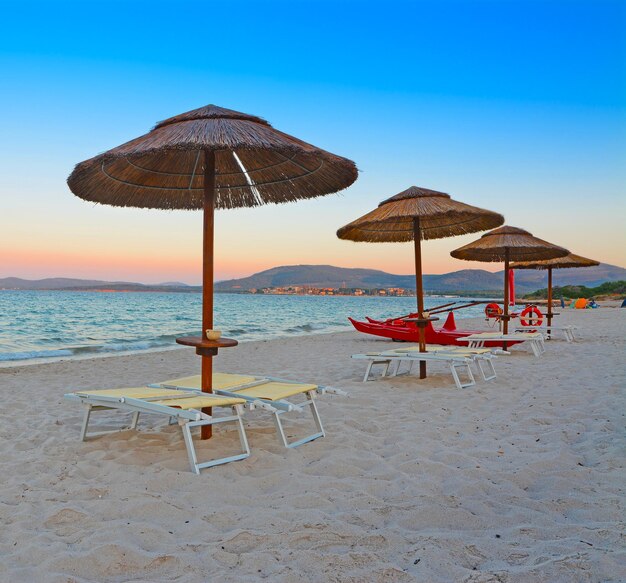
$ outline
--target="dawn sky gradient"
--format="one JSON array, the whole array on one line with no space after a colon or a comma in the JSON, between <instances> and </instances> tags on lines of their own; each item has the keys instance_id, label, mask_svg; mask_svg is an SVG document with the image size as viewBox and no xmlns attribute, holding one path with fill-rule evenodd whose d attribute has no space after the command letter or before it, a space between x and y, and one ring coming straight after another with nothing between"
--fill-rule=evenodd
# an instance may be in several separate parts
<instances>
[{"instance_id":1,"label":"dawn sky gradient","mask_svg":"<svg viewBox=\"0 0 626 583\"><path fill-rule=\"evenodd\" d=\"M356 183L341 194L297 203L216 213L216 280L237 277L278 265L311 263L374 268L396 273L413 272L412 244L354 244L336 239L336 229L375 207L382 200L414 185L447 192L455 199L502 213L509 223L582 255L626 267L626 2L613 1L459 1L369 2L345 1L109 2L0 2L0 198L0 276L39 278L57 276L150 282L176 281L200 282L202 213L118 208L90 204L73 196L65 183L75 164L149 131L157 121L210 103L263 117L280 130L355 161L361 172ZM477 264L451 259L449 252L481 234L424 242L424 272L437 273L473 267L501 270L501 264Z\"/></svg>"}]
</instances>

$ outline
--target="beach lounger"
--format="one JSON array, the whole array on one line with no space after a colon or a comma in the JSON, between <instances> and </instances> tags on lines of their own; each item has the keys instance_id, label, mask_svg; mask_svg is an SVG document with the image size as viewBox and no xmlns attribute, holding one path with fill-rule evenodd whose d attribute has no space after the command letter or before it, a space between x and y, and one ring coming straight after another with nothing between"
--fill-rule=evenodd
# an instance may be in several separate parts
<instances>
[{"instance_id":1,"label":"beach lounger","mask_svg":"<svg viewBox=\"0 0 626 583\"><path fill-rule=\"evenodd\" d=\"M260 408L272 413L280 443L287 448L293 448L324 436L325 434L315 400L315 395L329 393L346 394L338 389L311 384L300 383L268 377L222 373L213 373L213 392L218 395L243 399L250 409ZM282 414L293 412L303 412L307 406L310 410L318 431L301 439L292 442L288 442L281 419ZM189 389L200 389L201 378L199 375L164 381L157 386L164 388ZM300 403L295 403L289 398L303 396L306 400Z\"/></svg>"},{"instance_id":2,"label":"beach lounger","mask_svg":"<svg viewBox=\"0 0 626 583\"><path fill-rule=\"evenodd\" d=\"M564 339L568 342L573 342L577 339L575 332L578 328L578 327L572 325L554 326L556 325L546 326L540 327L516 327L515 332L538 332L544 334L549 338L553 337L552 331L558 331L563 333ZM580 340L580 333L577 338Z\"/></svg>"},{"instance_id":3,"label":"beach lounger","mask_svg":"<svg viewBox=\"0 0 626 583\"><path fill-rule=\"evenodd\" d=\"M364 360L368 361L363 383L369 379L372 369L376 364L385 366L381 377L398 375L402 363L409 362L409 368L406 374L410 373L414 363L422 361L431 362L441 362L447 365L452 375L456 386L460 389L476 385L475 379L471 369L473 358L469 353L459 354L432 352L406 352L386 351L352 355L352 359ZM459 372L464 373L469 380L464 383L460 380ZM391 363L395 364L395 370L388 376Z\"/></svg>"},{"instance_id":4,"label":"beach lounger","mask_svg":"<svg viewBox=\"0 0 626 583\"><path fill-rule=\"evenodd\" d=\"M146 387L79 391L64 395L68 399L81 402L86 408L85 415L80 436L82 440L92 437L136 428L140 414L154 414L177 420L181 427L192 471L199 475L201 469L247 458L250 454L247 438L241 417L242 407L246 401L242 398L211 395L192 390L181 390ZM230 422L235 423L239 434L242 452L232 456L202 462L198 461L191 433L191 428ZM88 433L88 427L92 411L119 410L133 413L131 425L122 429ZM203 413L202 409L207 407L220 408L231 408L233 414L223 417L217 417Z\"/></svg>"},{"instance_id":5,"label":"beach lounger","mask_svg":"<svg viewBox=\"0 0 626 583\"><path fill-rule=\"evenodd\" d=\"M538 358L545 352L545 339L542 333L536 332L519 332L506 334L495 332L494 333L486 332L485 333L475 334L465 337L457 338L457 342L468 342L468 348L483 348L485 343L494 341L501 342L528 342L534 355Z\"/></svg>"},{"instance_id":6,"label":"beach lounger","mask_svg":"<svg viewBox=\"0 0 626 583\"><path fill-rule=\"evenodd\" d=\"M497 354L510 354L509 352L498 348L472 348L460 346L440 345L432 345L428 344L426 347L428 353L459 355L468 357L475 363L478 370L484 381L494 380L497 377L493 361ZM419 352L419 346L411 346L386 352L415 354Z\"/></svg>"}]
</instances>

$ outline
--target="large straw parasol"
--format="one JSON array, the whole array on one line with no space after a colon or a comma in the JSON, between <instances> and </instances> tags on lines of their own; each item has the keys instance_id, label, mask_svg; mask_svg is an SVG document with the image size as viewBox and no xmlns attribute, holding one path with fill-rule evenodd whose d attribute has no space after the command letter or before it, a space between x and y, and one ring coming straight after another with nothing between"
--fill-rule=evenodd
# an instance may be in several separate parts
<instances>
[{"instance_id":1,"label":"large straw parasol","mask_svg":"<svg viewBox=\"0 0 626 583\"><path fill-rule=\"evenodd\" d=\"M399 242L414 241L415 255L416 288L420 351L425 352L425 327L427 323L424 317L421 246L421 240L444 238L490 229L502 224L505 220L500 214L453 200L448 194L414 186L380 203L377 208L338 230L337 237L359 242ZM420 378L426 378L426 364L423 360L420 364Z\"/></svg>"},{"instance_id":2,"label":"large straw parasol","mask_svg":"<svg viewBox=\"0 0 626 583\"><path fill-rule=\"evenodd\" d=\"M212 359L220 348L237 345L237 341L228 339L208 340L205 330L213 328L213 269L214 209L257 206L262 204L294 201L326 195L346 188L357 179L357 170L354 162L330 153L277 130L262 118L211 105L161 121L148 133L77 165L67 181L71 191L85 200L117 206L168 209L204 209L202 337L180 338L177 342L195 347L202 360L202 391L212 392ZM210 427L203 427L203 438L210 437Z\"/></svg>"},{"instance_id":3,"label":"large straw parasol","mask_svg":"<svg viewBox=\"0 0 626 583\"><path fill-rule=\"evenodd\" d=\"M504 312L502 316L504 334L508 333L508 314L509 294L508 284L510 261L548 260L568 255L568 250L532 236L528 231L522 229L508 226L504 226L483 235L477 240L451 252L451 256L458 259L487 262L504 262L505 266L504 275Z\"/></svg>"},{"instance_id":4,"label":"large straw parasol","mask_svg":"<svg viewBox=\"0 0 626 583\"><path fill-rule=\"evenodd\" d=\"M548 270L548 295L547 299L548 303L547 312L547 329L549 334L553 316L552 311L552 270L563 268L576 268L596 266L600 264L600 262L570 253L566 256L547 260L515 262L510 265L511 269L527 269Z\"/></svg>"}]
</instances>

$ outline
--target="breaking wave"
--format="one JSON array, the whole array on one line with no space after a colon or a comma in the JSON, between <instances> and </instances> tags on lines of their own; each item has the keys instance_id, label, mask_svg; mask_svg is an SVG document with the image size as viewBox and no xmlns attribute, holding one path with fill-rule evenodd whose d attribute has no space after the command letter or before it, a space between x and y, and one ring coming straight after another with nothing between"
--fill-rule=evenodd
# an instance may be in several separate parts
<instances>
[{"instance_id":1,"label":"breaking wave","mask_svg":"<svg viewBox=\"0 0 626 583\"><path fill-rule=\"evenodd\" d=\"M18 362L70 358L85 358L104 355L178 348L175 339L180 336L196 336L200 334L201 297L197 294L157 293L148 294L124 292L115 294L41 291L6 291L0 291L0 314L11 314L8 325L0 327L0 365L11 366ZM414 298L336 296L331 299L314 296L284 296L229 294L216 294L215 299L215 328L222 330L224 335L242 342L353 329L346 317L362 318L367 315L378 319L411 312L414 306ZM470 308L461 315L470 317L479 314Z\"/></svg>"}]
</instances>

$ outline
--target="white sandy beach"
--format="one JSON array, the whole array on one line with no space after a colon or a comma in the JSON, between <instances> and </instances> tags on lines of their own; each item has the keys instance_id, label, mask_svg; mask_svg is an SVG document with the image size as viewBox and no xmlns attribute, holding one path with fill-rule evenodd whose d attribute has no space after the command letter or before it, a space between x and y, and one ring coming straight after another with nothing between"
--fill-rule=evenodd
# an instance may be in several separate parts
<instances>
[{"instance_id":1,"label":"white sandy beach","mask_svg":"<svg viewBox=\"0 0 626 583\"><path fill-rule=\"evenodd\" d=\"M260 411L245 416L252 453L247 460L206 470L199 477L190 472L179 428L145 417L138 432L125 432L84 442L78 441L82 409L61 396L70 390L134 386L197 372L200 360L191 349L0 369L0 522L0 582L43 582L272 581L499 582L626 582L624 523L625 380L624 357L626 310L608 309L580 312L565 310L556 322L579 324L585 336L582 342L549 341L545 357L536 360L526 348L515 347L511 356L497 358L498 379L460 391L441 366L429 366L430 378L400 377L362 384L365 363L349 359L353 353L390 348L391 343L351 332L247 343L221 352L214 364L218 371L258 373L332 385L349 391L349 397L325 396L318 401L328 436L292 451L279 446L270 416ZM214 440L200 444L199 452L235 446L237 433L219 429ZM296 417L297 422L310 428L308 417ZM116 416L100 414L101 423Z\"/></svg>"}]
</instances>

